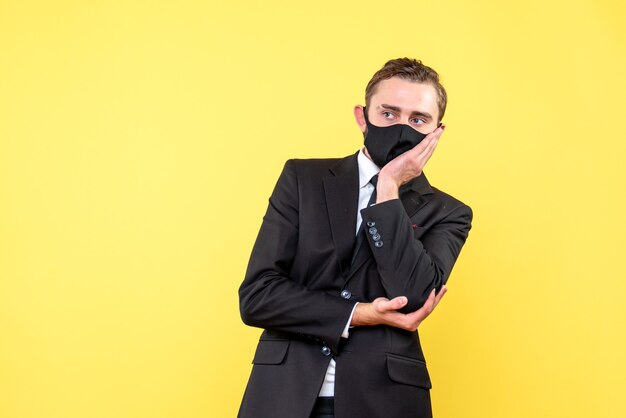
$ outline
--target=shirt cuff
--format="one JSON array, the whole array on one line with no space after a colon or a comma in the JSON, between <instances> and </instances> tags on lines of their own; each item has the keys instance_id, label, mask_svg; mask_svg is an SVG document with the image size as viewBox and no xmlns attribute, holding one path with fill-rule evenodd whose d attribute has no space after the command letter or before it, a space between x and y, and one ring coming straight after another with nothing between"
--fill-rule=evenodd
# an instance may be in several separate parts
<instances>
[{"instance_id":1,"label":"shirt cuff","mask_svg":"<svg viewBox=\"0 0 626 418\"><path fill-rule=\"evenodd\" d=\"M356 302L355 304L348 320L342 334L341 335L342 338L348 338L349 336L349 332L350 324L356 308L359 302Z\"/></svg>"}]
</instances>

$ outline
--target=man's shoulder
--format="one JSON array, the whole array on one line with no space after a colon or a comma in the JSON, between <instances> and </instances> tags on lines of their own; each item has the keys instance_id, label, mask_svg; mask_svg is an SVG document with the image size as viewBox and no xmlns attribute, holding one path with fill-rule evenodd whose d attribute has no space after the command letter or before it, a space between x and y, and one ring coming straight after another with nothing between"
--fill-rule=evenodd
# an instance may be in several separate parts
<instances>
[{"instance_id":1,"label":"man's shoulder","mask_svg":"<svg viewBox=\"0 0 626 418\"><path fill-rule=\"evenodd\" d=\"M448 193L436 187L431 185L431 188L434 196L436 196L438 200L441 200L454 205L454 206L458 206L465 205L465 203Z\"/></svg>"},{"instance_id":2,"label":"man's shoulder","mask_svg":"<svg viewBox=\"0 0 626 418\"><path fill-rule=\"evenodd\" d=\"M439 206L447 212L453 212L460 209L466 212L469 212L470 218L472 215L472 210L470 206L457 198L431 185L432 193L432 199L437 202Z\"/></svg>"},{"instance_id":3,"label":"man's shoulder","mask_svg":"<svg viewBox=\"0 0 626 418\"><path fill-rule=\"evenodd\" d=\"M311 167L315 168L320 167L329 167L337 163L346 157L340 158L292 158L286 161L294 167Z\"/></svg>"},{"instance_id":4,"label":"man's shoulder","mask_svg":"<svg viewBox=\"0 0 626 418\"><path fill-rule=\"evenodd\" d=\"M352 160L356 161L356 154L352 154L344 157L332 158L293 158L286 161L285 167L299 174L308 175L324 175L329 173L329 171L336 167L344 166Z\"/></svg>"}]
</instances>

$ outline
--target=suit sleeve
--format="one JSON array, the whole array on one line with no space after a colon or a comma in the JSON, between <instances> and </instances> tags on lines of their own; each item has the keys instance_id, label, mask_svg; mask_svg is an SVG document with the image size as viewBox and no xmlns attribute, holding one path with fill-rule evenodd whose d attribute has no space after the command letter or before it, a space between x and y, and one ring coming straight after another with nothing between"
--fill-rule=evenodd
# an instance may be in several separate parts
<instances>
[{"instance_id":1,"label":"suit sleeve","mask_svg":"<svg viewBox=\"0 0 626 418\"><path fill-rule=\"evenodd\" d=\"M290 277L290 270L297 251L299 228L299 195L298 181L295 169L295 161L289 160L285 165L273 192L251 255L244 280L239 289L240 311L243 322L251 326L299 334L328 345L333 352L337 353L340 339L355 303L320 291L311 291Z\"/></svg>"},{"instance_id":2,"label":"suit sleeve","mask_svg":"<svg viewBox=\"0 0 626 418\"><path fill-rule=\"evenodd\" d=\"M412 223L399 199L395 199L365 208L361 212L367 239L374 256L383 286L389 298L406 295L408 303L401 311L406 313L420 308L425 302L434 287L438 292L448 279L454 264L469 233L473 214L469 206L460 204L450 210L437 224L433 226L419 239L415 238Z\"/></svg>"}]
</instances>

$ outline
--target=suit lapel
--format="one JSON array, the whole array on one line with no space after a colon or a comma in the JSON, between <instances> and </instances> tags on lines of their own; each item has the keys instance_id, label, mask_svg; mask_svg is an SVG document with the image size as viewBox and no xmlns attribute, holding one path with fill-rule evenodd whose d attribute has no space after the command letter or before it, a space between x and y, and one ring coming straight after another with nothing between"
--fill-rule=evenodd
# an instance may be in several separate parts
<instances>
[{"instance_id":1,"label":"suit lapel","mask_svg":"<svg viewBox=\"0 0 626 418\"><path fill-rule=\"evenodd\" d=\"M357 154L354 154L339 161L330 168L332 175L324 179L324 189L333 242L337 252L342 275L347 276L350 266L352 252L355 240L356 214L358 203L359 184Z\"/></svg>"},{"instance_id":2,"label":"suit lapel","mask_svg":"<svg viewBox=\"0 0 626 418\"><path fill-rule=\"evenodd\" d=\"M400 188L400 199L409 217L411 217L426 205L430 200L426 197L434 192L433 191L423 171L422 174Z\"/></svg>"},{"instance_id":3,"label":"suit lapel","mask_svg":"<svg viewBox=\"0 0 626 418\"><path fill-rule=\"evenodd\" d=\"M359 270L359 269L372 255L371 249L367 241L367 237L364 237L363 243L360 246L356 255L355 254L354 262L350 267L348 278L349 280L353 276L355 272ZM361 226L359 234L365 233Z\"/></svg>"}]
</instances>

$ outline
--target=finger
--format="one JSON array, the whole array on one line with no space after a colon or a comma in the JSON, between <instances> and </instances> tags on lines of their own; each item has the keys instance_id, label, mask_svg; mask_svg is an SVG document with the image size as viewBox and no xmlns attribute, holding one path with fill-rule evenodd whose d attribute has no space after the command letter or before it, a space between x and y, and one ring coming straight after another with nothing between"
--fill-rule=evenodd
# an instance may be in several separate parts
<instances>
[{"instance_id":1,"label":"finger","mask_svg":"<svg viewBox=\"0 0 626 418\"><path fill-rule=\"evenodd\" d=\"M447 286L444 285L441 289L437 295L435 299L435 306L438 305L438 304L448 290Z\"/></svg>"},{"instance_id":2,"label":"finger","mask_svg":"<svg viewBox=\"0 0 626 418\"><path fill-rule=\"evenodd\" d=\"M427 299L423 305L417 310L408 314L422 319L428 316L428 314L432 311L434 307L435 295L435 288L430 293Z\"/></svg>"},{"instance_id":3,"label":"finger","mask_svg":"<svg viewBox=\"0 0 626 418\"><path fill-rule=\"evenodd\" d=\"M391 311L395 311L400 309L406 305L408 301L406 297L400 296L390 300L383 300L379 302L378 306L378 310L381 312Z\"/></svg>"},{"instance_id":4,"label":"finger","mask_svg":"<svg viewBox=\"0 0 626 418\"><path fill-rule=\"evenodd\" d=\"M414 156L415 159L420 166L423 167L429 159L433 152L436 145L437 140L435 139L430 143L428 144L426 148L425 148L418 154Z\"/></svg>"},{"instance_id":5,"label":"finger","mask_svg":"<svg viewBox=\"0 0 626 418\"><path fill-rule=\"evenodd\" d=\"M420 153L414 156L415 161L417 166L423 168L426 164L430 158L434 151L438 143L438 138L433 138L427 145L424 149L420 151Z\"/></svg>"},{"instance_id":6,"label":"finger","mask_svg":"<svg viewBox=\"0 0 626 418\"><path fill-rule=\"evenodd\" d=\"M417 146L406 152L411 152L418 155L422 154L429 146L432 146L433 141L438 140L444 130L440 127L426 135L426 136Z\"/></svg>"},{"instance_id":7,"label":"finger","mask_svg":"<svg viewBox=\"0 0 626 418\"><path fill-rule=\"evenodd\" d=\"M422 306L421 308L415 311L405 315L405 319L416 327L430 314L425 306Z\"/></svg>"},{"instance_id":8,"label":"finger","mask_svg":"<svg viewBox=\"0 0 626 418\"><path fill-rule=\"evenodd\" d=\"M425 306L427 306L427 308L431 313L433 309L434 310L436 298L436 288L433 288L433 289L429 295L429 296L427 300L424 305Z\"/></svg>"},{"instance_id":9,"label":"finger","mask_svg":"<svg viewBox=\"0 0 626 418\"><path fill-rule=\"evenodd\" d=\"M411 320L417 322L421 322L431 313L434 308L434 304L436 296L435 295L435 289L433 289L429 295L429 296L423 305L417 310L405 315Z\"/></svg>"},{"instance_id":10,"label":"finger","mask_svg":"<svg viewBox=\"0 0 626 418\"><path fill-rule=\"evenodd\" d=\"M443 131L442 127L438 127L440 128L437 128L426 136L422 142L427 142L425 143L429 144L436 140L439 140L443 132Z\"/></svg>"},{"instance_id":11,"label":"finger","mask_svg":"<svg viewBox=\"0 0 626 418\"><path fill-rule=\"evenodd\" d=\"M425 151L431 143L433 139L433 137L431 136L427 136L418 144L406 152L408 154L414 156L418 156L425 152Z\"/></svg>"},{"instance_id":12,"label":"finger","mask_svg":"<svg viewBox=\"0 0 626 418\"><path fill-rule=\"evenodd\" d=\"M430 137L433 138L439 138L443 132L445 128L445 125L441 125L443 126L437 128L428 134L426 138Z\"/></svg>"},{"instance_id":13,"label":"finger","mask_svg":"<svg viewBox=\"0 0 626 418\"><path fill-rule=\"evenodd\" d=\"M439 136L434 136L427 144L426 146L419 155L418 158L422 158L426 157L426 162L436 147L439 141Z\"/></svg>"},{"instance_id":14,"label":"finger","mask_svg":"<svg viewBox=\"0 0 626 418\"><path fill-rule=\"evenodd\" d=\"M429 148L425 150L422 154L416 157L417 161L416 165L421 168L422 170L431 157L434 151L434 146L433 148Z\"/></svg>"},{"instance_id":15,"label":"finger","mask_svg":"<svg viewBox=\"0 0 626 418\"><path fill-rule=\"evenodd\" d=\"M415 311L405 315L405 321L411 324L411 328L417 328L421 322L422 322L429 316L432 311L431 306L428 305L427 301L422 307Z\"/></svg>"}]
</instances>

